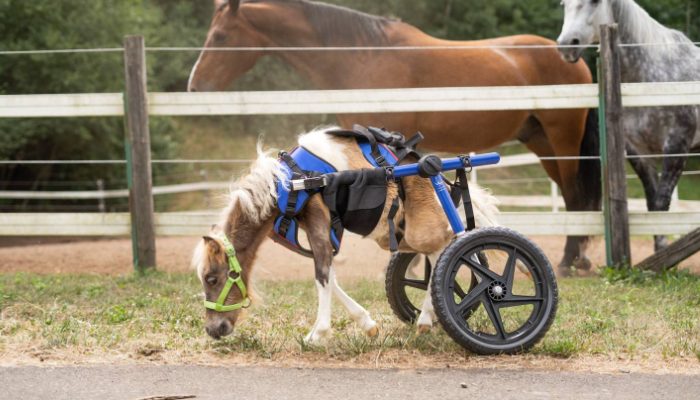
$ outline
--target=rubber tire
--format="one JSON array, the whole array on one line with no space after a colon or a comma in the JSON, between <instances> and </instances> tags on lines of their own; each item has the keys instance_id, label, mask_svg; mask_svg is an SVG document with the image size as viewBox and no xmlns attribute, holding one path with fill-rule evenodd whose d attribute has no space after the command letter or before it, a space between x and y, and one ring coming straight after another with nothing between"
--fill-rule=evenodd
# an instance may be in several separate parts
<instances>
[{"instance_id":1,"label":"rubber tire","mask_svg":"<svg viewBox=\"0 0 700 400\"><path fill-rule=\"evenodd\" d=\"M420 310L419 306L412 304L399 284L399 280L403 278L408 267L416 256L421 256L416 253L397 253L393 254L387 267L385 278L385 290L390 307L398 319L408 324L413 324L417 320Z\"/></svg>"},{"instance_id":2,"label":"rubber tire","mask_svg":"<svg viewBox=\"0 0 700 400\"><path fill-rule=\"evenodd\" d=\"M433 272L431 291L434 309L441 324L450 337L468 351L481 355L508 354L516 354L529 350L542 339L549 329L554 320L558 304L558 290L555 276L550 262L538 246L518 232L502 227L489 227L475 230L456 237L441 255ZM546 314L544 320L538 320L538 329L530 333L524 338L509 346L495 346L491 344L480 343L465 333L450 312L448 306L448 299L442 289L444 283L451 271L450 261L476 246L491 243L503 243L504 241L514 243L521 247L533 263L533 267L540 270L548 290L548 300L544 306ZM454 302L453 294L449 293L449 301Z\"/></svg>"}]
</instances>

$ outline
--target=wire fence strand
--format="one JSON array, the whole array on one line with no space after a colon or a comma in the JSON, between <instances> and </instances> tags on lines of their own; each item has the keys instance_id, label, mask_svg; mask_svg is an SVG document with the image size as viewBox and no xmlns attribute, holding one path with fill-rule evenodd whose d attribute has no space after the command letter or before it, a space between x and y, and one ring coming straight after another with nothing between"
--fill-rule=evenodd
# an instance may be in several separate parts
<instances>
[{"instance_id":1,"label":"wire fence strand","mask_svg":"<svg viewBox=\"0 0 700 400\"><path fill-rule=\"evenodd\" d=\"M278 47L224 47L178 46L146 47L147 52L199 52L203 51L222 52L322 52L326 51L331 52L376 51L418 51L451 50L507 49L514 50L549 49L569 49L574 48L589 49L599 49L599 44L581 45L505 45L466 44L462 45L420 46L300 46ZM50 49L28 50L0 50L0 55L42 55L65 54L98 53L123 53L124 49L120 47L105 47L100 48ZM657 47L691 45L700 46L700 42L672 42L670 43L626 43L619 45L624 48L635 47Z\"/></svg>"}]
</instances>

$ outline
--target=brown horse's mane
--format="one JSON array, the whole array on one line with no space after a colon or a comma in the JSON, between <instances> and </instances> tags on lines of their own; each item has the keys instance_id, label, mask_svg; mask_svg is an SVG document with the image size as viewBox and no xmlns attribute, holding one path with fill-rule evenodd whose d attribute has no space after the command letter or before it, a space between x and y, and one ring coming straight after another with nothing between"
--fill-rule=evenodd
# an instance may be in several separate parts
<instances>
[{"instance_id":1,"label":"brown horse's mane","mask_svg":"<svg viewBox=\"0 0 700 400\"><path fill-rule=\"evenodd\" d=\"M292 4L299 6L325 46L379 45L387 44L387 38L384 27L395 20L361 12L340 6L307 0L247 0L243 3L273 3Z\"/></svg>"}]
</instances>

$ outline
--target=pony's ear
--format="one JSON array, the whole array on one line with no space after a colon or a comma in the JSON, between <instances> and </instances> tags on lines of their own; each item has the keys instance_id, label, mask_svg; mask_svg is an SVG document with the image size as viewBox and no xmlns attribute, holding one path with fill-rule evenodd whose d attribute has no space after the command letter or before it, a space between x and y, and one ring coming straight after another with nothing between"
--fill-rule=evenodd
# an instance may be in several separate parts
<instances>
[{"instance_id":1,"label":"pony's ear","mask_svg":"<svg viewBox=\"0 0 700 400\"><path fill-rule=\"evenodd\" d=\"M221 253L223 249L217 240L209 236L203 236L203 238L205 242L208 253L212 255L217 255Z\"/></svg>"}]
</instances>

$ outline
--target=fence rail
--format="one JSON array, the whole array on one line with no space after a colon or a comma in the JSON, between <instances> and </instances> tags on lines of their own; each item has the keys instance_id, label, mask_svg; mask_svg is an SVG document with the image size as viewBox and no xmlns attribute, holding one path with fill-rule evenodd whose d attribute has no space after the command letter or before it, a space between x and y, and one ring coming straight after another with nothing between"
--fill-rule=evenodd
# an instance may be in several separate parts
<instances>
[{"instance_id":1,"label":"fence rail","mask_svg":"<svg viewBox=\"0 0 700 400\"><path fill-rule=\"evenodd\" d=\"M130 213L1 213L0 218L0 236L129 236L131 232ZM600 235L604 234L603 216L602 212L568 212L564 213L522 212L503 212L498 217L498 223L514 229L526 235ZM632 235L680 235L685 234L700 226L700 212L664 212L658 213L630 212L630 230ZM219 212L192 212L188 213L155 213L156 234L166 236L196 236L205 233L210 229L212 222L219 218Z\"/></svg>"},{"instance_id":2,"label":"fence rail","mask_svg":"<svg viewBox=\"0 0 700 400\"><path fill-rule=\"evenodd\" d=\"M156 116L264 115L381 113L398 112L476 111L589 108L597 108L599 104L598 84L564 85L509 87L479 87L388 89L308 91L225 92L203 93L152 93L148 94L149 114ZM0 117L115 117L124 115L124 99L121 93L100 94L12 95L0 96ZM631 107L694 105L700 104L700 82L630 83L622 85L623 106Z\"/></svg>"}]
</instances>

